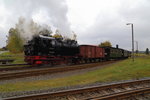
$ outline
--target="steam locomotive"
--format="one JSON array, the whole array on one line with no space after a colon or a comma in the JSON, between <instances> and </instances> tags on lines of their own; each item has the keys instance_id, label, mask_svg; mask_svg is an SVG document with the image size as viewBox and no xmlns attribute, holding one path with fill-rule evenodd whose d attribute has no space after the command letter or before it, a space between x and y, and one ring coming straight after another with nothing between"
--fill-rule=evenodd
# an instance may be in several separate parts
<instances>
[{"instance_id":1,"label":"steam locomotive","mask_svg":"<svg viewBox=\"0 0 150 100\"><path fill-rule=\"evenodd\" d=\"M28 41L26 45L24 45L25 61L29 64L35 65L48 64L53 64L51 65L58 64L71 64L75 63L75 64L79 63L96 62L105 60L109 60L122 59L127 58L131 56L131 52L123 49L111 47L106 47L102 48L97 46L89 45L78 45L77 41L69 39L57 38L41 35L36 35L31 39L33 40Z\"/></svg>"}]
</instances>

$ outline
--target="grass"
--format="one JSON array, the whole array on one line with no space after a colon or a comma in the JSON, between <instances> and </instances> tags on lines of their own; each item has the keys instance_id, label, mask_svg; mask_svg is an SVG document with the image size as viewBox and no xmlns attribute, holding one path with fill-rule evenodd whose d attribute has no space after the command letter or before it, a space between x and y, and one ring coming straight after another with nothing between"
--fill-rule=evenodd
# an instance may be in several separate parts
<instances>
[{"instance_id":1,"label":"grass","mask_svg":"<svg viewBox=\"0 0 150 100\"><path fill-rule=\"evenodd\" d=\"M145 57L150 55L146 55L145 53L137 53L139 54L134 53L135 57Z\"/></svg>"},{"instance_id":2,"label":"grass","mask_svg":"<svg viewBox=\"0 0 150 100\"><path fill-rule=\"evenodd\" d=\"M150 57L143 57L141 58L136 58L134 63L131 59L128 59L121 62L111 65L108 66L110 67L105 67L105 68L89 72L85 73L85 74L70 76L62 78L53 79L45 80L41 80L28 82L24 82L12 83L4 84L0 85L0 92L4 92L21 91L32 90L41 89L52 88L69 86L78 85L83 84L81 85L88 84L96 82L107 82L123 80L133 79L137 79L145 77L150 77Z\"/></svg>"},{"instance_id":3,"label":"grass","mask_svg":"<svg viewBox=\"0 0 150 100\"><path fill-rule=\"evenodd\" d=\"M14 59L14 63L13 61L12 64L25 63L24 60L24 54L23 53L19 53L15 54L10 52L7 52L0 54L0 59Z\"/></svg>"}]
</instances>

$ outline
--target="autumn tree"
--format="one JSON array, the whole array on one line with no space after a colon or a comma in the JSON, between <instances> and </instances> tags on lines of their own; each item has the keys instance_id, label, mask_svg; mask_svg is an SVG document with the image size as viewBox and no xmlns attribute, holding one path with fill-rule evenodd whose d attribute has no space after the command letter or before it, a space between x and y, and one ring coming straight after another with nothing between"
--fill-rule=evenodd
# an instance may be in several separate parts
<instances>
[{"instance_id":1,"label":"autumn tree","mask_svg":"<svg viewBox=\"0 0 150 100\"><path fill-rule=\"evenodd\" d=\"M112 45L110 41L104 41L106 42L101 42L99 45L99 47L112 47Z\"/></svg>"},{"instance_id":2,"label":"autumn tree","mask_svg":"<svg viewBox=\"0 0 150 100\"><path fill-rule=\"evenodd\" d=\"M150 49L146 48L146 52L145 52L148 56L149 54L149 50Z\"/></svg>"},{"instance_id":3,"label":"autumn tree","mask_svg":"<svg viewBox=\"0 0 150 100\"><path fill-rule=\"evenodd\" d=\"M17 30L17 29L12 28L9 30L9 34L7 43L7 47L10 52L16 53L23 52L23 40L19 34Z\"/></svg>"},{"instance_id":4,"label":"autumn tree","mask_svg":"<svg viewBox=\"0 0 150 100\"><path fill-rule=\"evenodd\" d=\"M19 18L18 22L15 27L16 28L11 28L9 31L7 43L7 47L10 52L19 53L19 52L23 52L23 46L27 41L31 40L34 35L38 35L51 36L52 31L50 26L46 25L39 25L32 20L25 20L27 19L20 17L22 18Z\"/></svg>"}]
</instances>

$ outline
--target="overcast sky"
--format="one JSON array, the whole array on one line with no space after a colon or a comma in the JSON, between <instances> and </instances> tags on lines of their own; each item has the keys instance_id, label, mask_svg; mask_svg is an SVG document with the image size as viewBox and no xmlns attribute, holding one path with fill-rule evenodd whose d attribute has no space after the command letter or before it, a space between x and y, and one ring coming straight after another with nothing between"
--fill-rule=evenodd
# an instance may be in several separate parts
<instances>
[{"instance_id":1,"label":"overcast sky","mask_svg":"<svg viewBox=\"0 0 150 100\"><path fill-rule=\"evenodd\" d=\"M150 0L0 0L0 47L5 46L6 44L6 36L10 28L15 26L17 22L19 17L23 17L27 19L33 19L36 23L41 24L47 24L52 27L53 30L57 28L64 34L70 34L73 30L77 35L77 39L80 44L88 44L97 45L101 42L108 40L112 43L113 47L117 44L122 48L126 49L131 50L131 26L125 24L128 23L133 23L134 27L135 41L138 41L140 51L141 50L146 50L146 48L150 48L150 44L149 46L150 40Z\"/></svg>"}]
</instances>

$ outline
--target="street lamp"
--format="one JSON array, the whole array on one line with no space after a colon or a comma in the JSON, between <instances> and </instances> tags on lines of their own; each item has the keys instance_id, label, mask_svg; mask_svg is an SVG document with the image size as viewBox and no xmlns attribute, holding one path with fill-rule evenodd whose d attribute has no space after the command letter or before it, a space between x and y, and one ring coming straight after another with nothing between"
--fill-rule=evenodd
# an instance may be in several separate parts
<instances>
[{"instance_id":1,"label":"street lamp","mask_svg":"<svg viewBox=\"0 0 150 100\"><path fill-rule=\"evenodd\" d=\"M125 25L131 25L132 33L132 59L134 63L134 37L133 24L132 23L128 23Z\"/></svg>"},{"instance_id":2,"label":"street lamp","mask_svg":"<svg viewBox=\"0 0 150 100\"><path fill-rule=\"evenodd\" d=\"M135 41L136 45L136 52L138 55L138 41Z\"/></svg>"}]
</instances>

